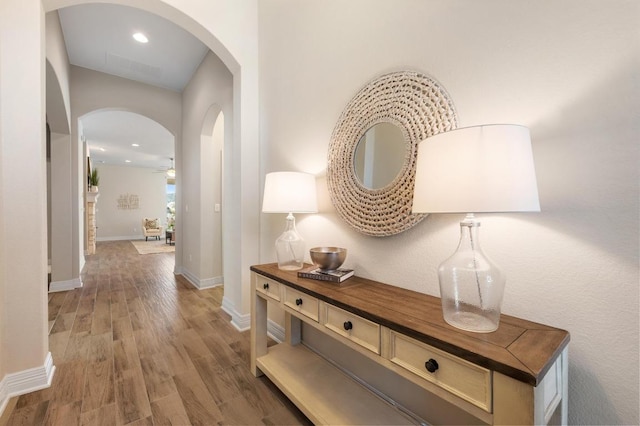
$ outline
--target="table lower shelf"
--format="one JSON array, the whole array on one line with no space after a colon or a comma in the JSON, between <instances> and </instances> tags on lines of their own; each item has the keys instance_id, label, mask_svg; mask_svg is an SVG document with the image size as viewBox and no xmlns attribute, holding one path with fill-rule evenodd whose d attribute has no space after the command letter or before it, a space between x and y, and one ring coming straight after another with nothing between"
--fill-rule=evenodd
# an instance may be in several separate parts
<instances>
[{"instance_id":1,"label":"table lower shelf","mask_svg":"<svg viewBox=\"0 0 640 426\"><path fill-rule=\"evenodd\" d=\"M325 359L302 345L293 346L284 343L269 347L267 354L256 359L256 366L315 424L344 424L395 425L418 424L418 420L407 415L357 382Z\"/></svg>"}]
</instances>

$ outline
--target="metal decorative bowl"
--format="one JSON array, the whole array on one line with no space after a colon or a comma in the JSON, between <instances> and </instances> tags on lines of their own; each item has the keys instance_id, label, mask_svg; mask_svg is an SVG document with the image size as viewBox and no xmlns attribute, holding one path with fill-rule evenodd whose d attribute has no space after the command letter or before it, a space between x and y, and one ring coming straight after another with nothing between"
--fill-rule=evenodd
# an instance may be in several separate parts
<instances>
[{"instance_id":1,"label":"metal decorative bowl","mask_svg":"<svg viewBox=\"0 0 640 426\"><path fill-rule=\"evenodd\" d=\"M310 256L313 263L323 272L337 270L345 261L348 249L336 247L316 247L310 249Z\"/></svg>"}]
</instances>

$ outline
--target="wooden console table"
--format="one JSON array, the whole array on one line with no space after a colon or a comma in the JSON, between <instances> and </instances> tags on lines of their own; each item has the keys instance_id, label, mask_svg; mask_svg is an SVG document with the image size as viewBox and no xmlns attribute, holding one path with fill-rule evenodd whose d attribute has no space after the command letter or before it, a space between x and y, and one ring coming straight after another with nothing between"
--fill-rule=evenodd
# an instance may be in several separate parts
<instances>
[{"instance_id":1,"label":"wooden console table","mask_svg":"<svg viewBox=\"0 0 640 426\"><path fill-rule=\"evenodd\" d=\"M416 417L402 409L402 401L393 401L394 395L380 395L343 370L332 360L319 355L306 346L301 333L303 323L333 338L391 372L404 378L487 424L567 424L568 332L563 330L502 314L499 329L492 333L482 334L463 331L450 326L443 320L439 298L365 279L355 276L339 285L297 277L297 272L280 271L276 264L252 265L251 369L255 376L266 375L316 424L415 424L429 419ZM285 342L272 346L267 346L267 300L277 304L285 310Z\"/></svg>"}]
</instances>

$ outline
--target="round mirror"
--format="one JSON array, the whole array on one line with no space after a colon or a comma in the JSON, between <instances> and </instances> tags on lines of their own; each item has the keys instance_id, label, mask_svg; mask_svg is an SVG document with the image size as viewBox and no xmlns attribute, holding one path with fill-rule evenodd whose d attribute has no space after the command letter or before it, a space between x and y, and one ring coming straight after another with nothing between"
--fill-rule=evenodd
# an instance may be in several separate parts
<instances>
[{"instance_id":1,"label":"round mirror","mask_svg":"<svg viewBox=\"0 0 640 426\"><path fill-rule=\"evenodd\" d=\"M428 137L457 127L457 119L453 104L445 90L433 79L417 72L403 71L384 75L370 82L356 94L343 111L334 129L329 146L327 172L327 183L332 202L340 217L359 232L372 236L391 236L407 230L422 220L427 214L413 214L411 210L412 204L418 143ZM357 158L369 155L369 145L361 142L368 139L369 130L375 135L376 145L373 156L377 158L377 134L380 126L380 134L394 128L401 136L401 142L391 143L390 151L403 152L403 159L391 167L378 167L378 163L372 160L369 169L364 165L366 161ZM382 153L378 159L385 164L391 158ZM378 178L378 170L384 170L384 177Z\"/></svg>"},{"instance_id":2,"label":"round mirror","mask_svg":"<svg viewBox=\"0 0 640 426\"><path fill-rule=\"evenodd\" d=\"M399 174L405 162L407 152L405 139L400 128L392 123L382 122L375 125L368 129L358 142L355 150L354 161L354 171L359 181L365 188L372 189L382 188L390 184Z\"/></svg>"}]
</instances>

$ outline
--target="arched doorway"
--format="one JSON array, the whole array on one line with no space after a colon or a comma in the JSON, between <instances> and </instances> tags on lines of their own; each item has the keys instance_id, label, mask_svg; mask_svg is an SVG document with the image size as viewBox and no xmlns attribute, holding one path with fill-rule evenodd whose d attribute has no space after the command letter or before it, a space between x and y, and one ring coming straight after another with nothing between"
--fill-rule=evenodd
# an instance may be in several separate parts
<instances>
[{"instance_id":1,"label":"arched doorway","mask_svg":"<svg viewBox=\"0 0 640 426\"><path fill-rule=\"evenodd\" d=\"M259 214L258 137L257 8L257 4L235 4L231 6L222 0L195 4L185 1L153 1L131 0L127 5L156 14L180 26L201 40L225 65L233 76L233 106L225 120L229 123L224 145L223 190L225 194L231 194L221 206L221 215L225 221L222 231L225 244L224 268L225 274L225 296L222 307L232 316L232 322L237 328L246 329L249 325L249 293L250 279L249 266L259 261ZM87 0L41 0L46 12L69 6L91 3ZM182 259L191 258L191 253L185 253L179 245L176 250L176 273L182 273ZM185 168L180 154L181 142L177 137L176 146L176 169ZM177 208L184 211L190 207L177 196ZM187 182L178 180L178 189ZM223 8L234 13L220 13ZM177 217L177 229L182 226ZM79 135L75 127L73 137ZM123 2L114 0L115 5Z\"/></svg>"},{"instance_id":2,"label":"arched doorway","mask_svg":"<svg viewBox=\"0 0 640 426\"><path fill-rule=\"evenodd\" d=\"M225 117L219 106L211 105L204 119L200 139L201 160L202 164L201 208L202 212L201 229L203 236L201 256L203 260L201 272L204 277L212 277L211 285L218 285L224 283L223 261L224 257L222 233L223 226L222 207L224 203L223 179L225 124Z\"/></svg>"},{"instance_id":3,"label":"arched doorway","mask_svg":"<svg viewBox=\"0 0 640 426\"><path fill-rule=\"evenodd\" d=\"M175 157L175 135L162 123L133 111L116 109L100 109L88 113L79 118L81 125L83 138L92 169L100 172L100 193L102 200L96 199L97 210L94 218L99 229L95 236L95 241L132 240L141 238L140 222L144 218L158 218L161 226L166 230L167 188L167 171L171 166L171 159ZM134 205L123 199L131 197L142 200ZM91 233L85 235L86 246L91 246L88 237Z\"/></svg>"}]
</instances>

